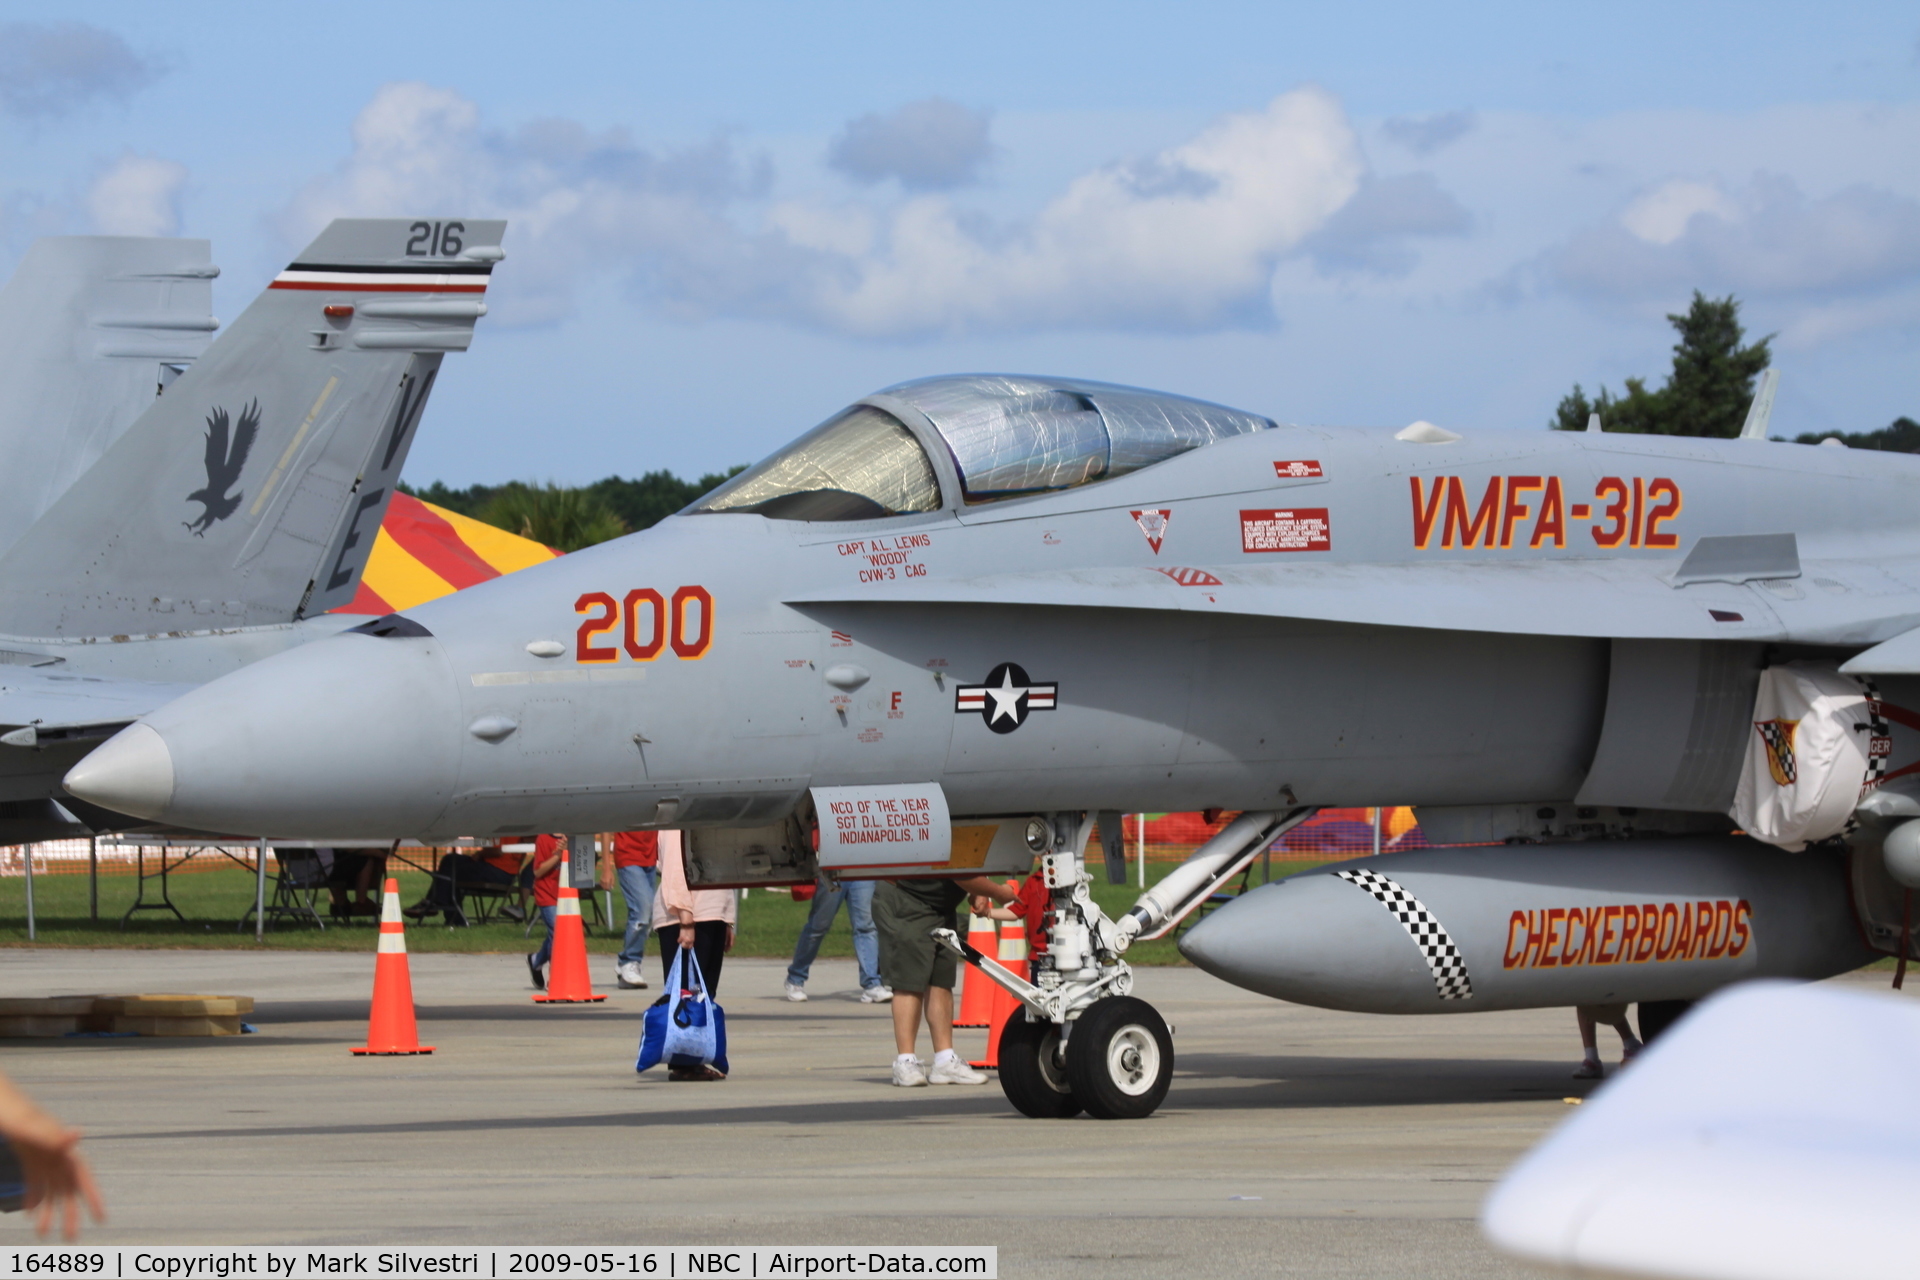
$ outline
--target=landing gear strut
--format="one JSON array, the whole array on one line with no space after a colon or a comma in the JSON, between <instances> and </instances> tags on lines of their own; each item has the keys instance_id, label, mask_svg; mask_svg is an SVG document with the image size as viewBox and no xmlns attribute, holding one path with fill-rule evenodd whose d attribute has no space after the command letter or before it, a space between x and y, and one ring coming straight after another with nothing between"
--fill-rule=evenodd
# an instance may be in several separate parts
<instances>
[{"instance_id":1,"label":"landing gear strut","mask_svg":"<svg viewBox=\"0 0 1920 1280\"><path fill-rule=\"evenodd\" d=\"M1140 1119L1152 1114L1166 1097L1175 1064L1170 1028L1152 1006L1132 996L1133 974L1121 955L1136 937L1158 937L1281 833L1313 812L1302 807L1289 813L1247 813L1226 828L1116 922L1093 900L1082 854L1091 829L1086 813L1056 813L1030 824L1029 841L1040 856L1039 870L1051 896L1046 949L1032 956L1032 980L1022 979L943 928L933 936L1013 995L1024 1008L1002 1031L999 1053L1002 1088L1017 1110L1033 1118L1069 1118L1083 1111L1099 1119Z\"/></svg>"}]
</instances>

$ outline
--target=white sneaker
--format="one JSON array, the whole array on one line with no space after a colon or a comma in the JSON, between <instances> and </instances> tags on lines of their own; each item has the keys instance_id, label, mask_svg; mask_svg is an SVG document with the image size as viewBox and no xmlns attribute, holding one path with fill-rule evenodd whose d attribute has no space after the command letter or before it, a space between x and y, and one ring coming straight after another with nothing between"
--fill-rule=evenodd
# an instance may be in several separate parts
<instances>
[{"instance_id":1,"label":"white sneaker","mask_svg":"<svg viewBox=\"0 0 1920 1280\"><path fill-rule=\"evenodd\" d=\"M925 1077L927 1084L959 1084L978 1085L988 1082L988 1076L970 1067L966 1061L956 1055L943 1061L937 1058Z\"/></svg>"},{"instance_id":2,"label":"white sneaker","mask_svg":"<svg viewBox=\"0 0 1920 1280\"><path fill-rule=\"evenodd\" d=\"M648 986L641 963L636 962L616 965L616 974L618 985L623 988L632 989L644 989Z\"/></svg>"},{"instance_id":3,"label":"white sneaker","mask_svg":"<svg viewBox=\"0 0 1920 1280\"><path fill-rule=\"evenodd\" d=\"M803 985L789 981L784 984L785 999L791 1002L806 1002L808 998Z\"/></svg>"},{"instance_id":4,"label":"white sneaker","mask_svg":"<svg viewBox=\"0 0 1920 1280\"><path fill-rule=\"evenodd\" d=\"M917 1087L926 1086L930 1081L924 1066L916 1057L902 1055L894 1060L892 1068L892 1083L899 1087Z\"/></svg>"},{"instance_id":5,"label":"white sneaker","mask_svg":"<svg viewBox=\"0 0 1920 1280\"><path fill-rule=\"evenodd\" d=\"M890 1003L894 997L893 990L884 984L876 984L875 986L864 989L860 997L860 1002L869 1004Z\"/></svg>"}]
</instances>

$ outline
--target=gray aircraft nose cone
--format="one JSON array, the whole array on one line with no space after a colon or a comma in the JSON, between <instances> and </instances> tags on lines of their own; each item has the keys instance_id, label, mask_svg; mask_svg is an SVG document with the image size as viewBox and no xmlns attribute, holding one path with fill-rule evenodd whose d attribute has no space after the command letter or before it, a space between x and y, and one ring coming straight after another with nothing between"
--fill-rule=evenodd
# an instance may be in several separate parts
<instances>
[{"instance_id":1,"label":"gray aircraft nose cone","mask_svg":"<svg viewBox=\"0 0 1920 1280\"><path fill-rule=\"evenodd\" d=\"M219 678L154 711L83 760L68 777L75 795L111 809L201 830L291 838L394 838L420 832L446 806L457 778L460 744L469 740L453 675L438 641L430 637L388 637L350 633L302 645Z\"/></svg>"},{"instance_id":2,"label":"gray aircraft nose cone","mask_svg":"<svg viewBox=\"0 0 1920 1280\"><path fill-rule=\"evenodd\" d=\"M112 737L70 770L63 781L67 790L79 799L116 812L154 820L165 819L175 789L174 761L165 738L148 724L136 723Z\"/></svg>"}]
</instances>

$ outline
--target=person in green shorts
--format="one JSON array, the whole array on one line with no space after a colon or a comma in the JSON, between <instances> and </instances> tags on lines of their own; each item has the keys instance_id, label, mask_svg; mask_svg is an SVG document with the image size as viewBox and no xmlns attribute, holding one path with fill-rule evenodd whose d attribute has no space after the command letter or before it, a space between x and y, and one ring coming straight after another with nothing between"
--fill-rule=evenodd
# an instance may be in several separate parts
<instances>
[{"instance_id":1,"label":"person in green shorts","mask_svg":"<svg viewBox=\"0 0 1920 1280\"><path fill-rule=\"evenodd\" d=\"M892 1070L893 1084L906 1088L934 1084L982 1084L988 1077L970 1067L952 1050L953 988L958 974L955 956L934 942L931 933L940 927L958 931L957 907L975 894L1003 903L1013 900L1015 891L982 876L965 879L910 879L879 882L873 901L873 916L879 938L880 967L883 980L895 991L892 1009L897 1053ZM931 1065L920 1062L915 1053L918 1026L924 1015L935 1056Z\"/></svg>"}]
</instances>

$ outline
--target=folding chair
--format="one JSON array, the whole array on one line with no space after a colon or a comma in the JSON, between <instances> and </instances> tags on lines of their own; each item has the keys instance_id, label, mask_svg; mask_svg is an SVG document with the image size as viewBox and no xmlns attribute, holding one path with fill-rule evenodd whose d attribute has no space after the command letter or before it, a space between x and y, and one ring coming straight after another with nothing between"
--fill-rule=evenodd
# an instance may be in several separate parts
<instances>
[{"instance_id":1,"label":"folding chair","mask_svg":"<svg viewBox=\"0 0 1920 1280\"><path fill-rule=\"evenodd\" d=\"M530 885L530 878L524 870L513 884L503 885L490 881L462 880L458 874L463 861L455 859L450 873L431 872L431 880L447 885L451 899L456 905L447 913L456 917L461 927L490 923L499 916L505 907L517 901L526 910L525 901ZM527 915L531 918L536 914L528 910Z\"/></svg>"},{"instance_id":2,"label":"folding chair","mask_svg":"<svg viewBox=\"0 0 1920 1280\"><path fill-rule=\"evenodd\" d=\"M517 877L513 884L503 885L492 882L458 882L457 871L454 887L455 901L462 904L455 912L467 923L489 923L499 916L507 905L519 902L525 911L525 900L528 889L525 875ZM535 913L527 911L529 918Z\"/></svg>"},{"instance_id":3,"label":"folding chair","mask_svg":"<svg viewBox=\"0 0 1920 1280\"><path fill-rule=\"evenodd\" d=\"M323 930L325 923L315 905L319 894L327 888L328 870L317 851L312 849L276 849L274 853L277 867L272 896L265 911L265 923L269 928L277 919L288 918L310 922ZM243 931L255 912L250 905L237 927Z\"/></svg>"}]
</instances>

